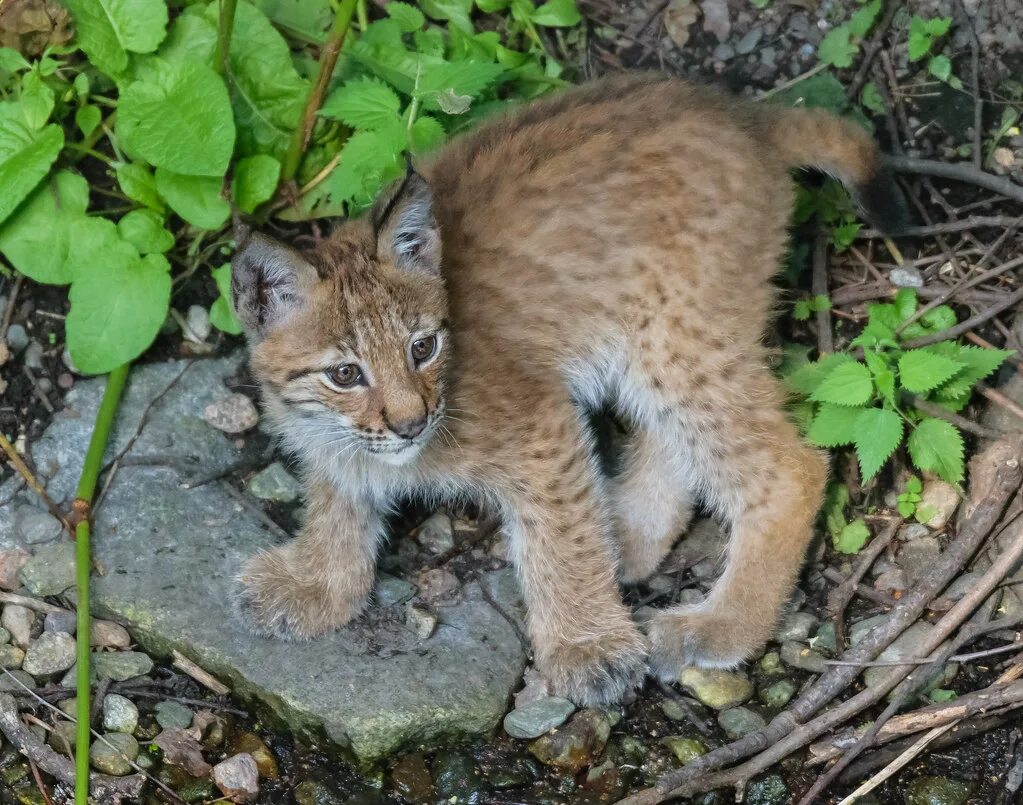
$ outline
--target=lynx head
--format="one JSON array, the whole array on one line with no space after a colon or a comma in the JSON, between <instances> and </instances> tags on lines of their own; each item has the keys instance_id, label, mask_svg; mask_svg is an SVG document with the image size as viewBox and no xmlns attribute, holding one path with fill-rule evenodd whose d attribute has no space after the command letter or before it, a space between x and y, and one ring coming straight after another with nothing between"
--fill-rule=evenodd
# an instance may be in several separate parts
<instances>
[{"instance_id":1,"label":"lynx head","mask_svg":"<svg viewBox=\"0 0 1023 805\"><path fill-rule=\"evenodd\" d=\"M232 296L249 342L253 370L262 383L267 409L283 437L295 449L325 461L343 461L361 451L396 465L413 459L436 431L444 412L444 365L448 349L446 297L440 271L440 234L433 214L430 188L424 178L410 171L404 180L383 195L369 215L347 222L312 251L302 254L259 233L245 236L233 260Z\"/></svg>"}]
</instances>

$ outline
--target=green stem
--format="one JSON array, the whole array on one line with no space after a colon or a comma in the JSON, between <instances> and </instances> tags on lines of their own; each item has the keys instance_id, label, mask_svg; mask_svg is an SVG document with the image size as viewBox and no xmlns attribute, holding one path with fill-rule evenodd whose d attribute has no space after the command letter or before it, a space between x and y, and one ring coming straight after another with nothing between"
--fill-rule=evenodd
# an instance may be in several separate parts
<instances>
[{"instance_id":1,"label":"green stem","mask_svg":"<svg viewBox=\"0 0 1023 805\"><path fill-rule=\"evenodd\" d=\"M88 805L89 777L90 702L90 603L89 588L91 565L90 538L90 523L91 507L98 481L103 457L119 402L129 373L130 364L125 364L110 373L97 415L76 493L75 512L81 518L76 527L76 578L78 597L77 605L76 672L76 716L77 720L75 762L76 768L75 793L75 805Z\"/></svg>"},{"instance_id":2,"label":"green stem","mask_svg":"<svg viewBox=\"0 0 1023 805\"><path fill-rule=\"evenodd\" d=\"M214 62L214 68L221 76L227 72L229 50L234 24L237 0L220 0L220 12L218 30L218 36Z\"/></svg>"},{"instance_id":3,"label":"green stem","mask_svg":"<svg viewBox=\"0 0 1023 805\"><path fill-rule=\"evenodd\" d=\"M308 95L302 117L294 130L281 172L281 181L286 182L292 181L296 175L313 130L316 115L321 105L357 6L357 0L342 0L340 4L327 40L322 48L316 77Z\"/></svg>"},{"instance_id":4,"label":"green stem","mask_svg":"<svg viewBox=\"0 0 1023 805\"><path fill-rule=\"evenodd\" d=\"M369 24L368 12L366 0L358 0L357 5L357 16L360 32L364 34Z\"/></svg>"}]
</instances>

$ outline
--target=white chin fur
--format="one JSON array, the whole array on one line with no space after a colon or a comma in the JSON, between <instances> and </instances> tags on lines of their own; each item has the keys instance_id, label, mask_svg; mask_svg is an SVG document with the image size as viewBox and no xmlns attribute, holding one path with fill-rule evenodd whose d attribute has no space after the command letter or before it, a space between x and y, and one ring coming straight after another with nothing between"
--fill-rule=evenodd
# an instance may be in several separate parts
<instances>
[{"instance_id":1,"label":"white chin fur","mask_svg":"<svg viewBox=\"0 0 1023 805\"><path fill-rule=\"evenodd\" d=\"M413 460L420 452L421 448L421 444L413 444L399 451L389 452L372 453L373 456L383 463L394 466L398 466L406 464Z\"/></svg>"}]
</instances>

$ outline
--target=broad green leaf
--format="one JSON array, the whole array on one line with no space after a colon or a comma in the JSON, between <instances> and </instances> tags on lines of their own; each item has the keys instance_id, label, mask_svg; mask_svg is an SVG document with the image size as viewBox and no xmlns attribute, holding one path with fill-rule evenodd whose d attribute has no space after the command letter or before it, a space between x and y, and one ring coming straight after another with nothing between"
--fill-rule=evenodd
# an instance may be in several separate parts
<instances>
[{"instance_id":1,"label":"broad green leaf","mask_svg":"<svg viewBox=\"0 0 1023 805\"><path fill-rule=\"evenodd\" d=\"M797 300L794 306L792 315L794 319L798 321L805 321L809 319L812 311L811 310L810 302L807 300Z\"/></svg>"},{"instance_id":2,"label":"broad green leaf","mask_svg":"<svg viewBox=\"0 0 1023 805\"><path fill-rule=\"evenodd\" d=\"M845 89L842 83L831 72L827 71L806 79L784 91L778 93L775 97L775 102L790 106L804 106L814 108L823 108L838 113L846 106Z\"/></svg>"},{"instance_id":3,"label":"broad green leaf","mask_svg":"<svg viewBox=\"0 0 1023 805\"><path fill-rule=\"evenodd\" d=\"M389 17L395 21L403 32L410 33L422 29L425 23L425 18L423 14L420 10L409 4L404 2L399 2L395 1L386 3L385 10Z\"/></svg>"},{"instance_id":4,"label":"broad green leaf","mask_svg":"<svg viewBox=\"0 0 1023 805\"><path fill-rule=\"evenodd\" d=\"M861 104L867 109L875 114L880 115L885 114L886 110L886 106L877 86L873 81L868 81L864 86L861 92L860 99Z\"/></svg>"},{"instance_id":5,"label":"broad green leaf","mask_svg":"<svg viewBox=\"0 0 1023 805\"><path fill-rule=\"evenodd\" d=\"M56 159L64 145L63 129L55 124L46 125L41 131L34 131L27 125L20 103L0 103L0 197L0 224L4 221L45 176Z\"/></svg>"},{"instance_id":6,"label":"broad green leaf","mask_svg":"<svg viewBox=\"0 0 1023 805\"><path fill-rule=\"evenodd\" d=\"M67 344L75 365L83 372L91 374L104 373L138 357L152 343L167 315L171 284L168 261L161 255L140 256L134 247L120 237L114 224L103 218L86 218L75 222L72 231L72 260L74 272L70 293L71 308L66 320Z\"/></svg>"},{"instance_id":7,"label":"broad green leaf","mask_svg":"<svg viewBox=\"0 0 1023 805\"><path fill-rule=\"evenodd\" d=\"M88 182L82 177L68 171L61 171L37 188L7 221L0 228L0 250L17 270L37 282L60 285L71 282L74 267L69 263L70 231L73 222L84 219L89 200Z\"/></svg>"},{"instance_id":8,"label":"broad green leaf","mask_svg":"<svg viewBox=\"0 0 1023 805\"><path fill-rule=\"evenodd\" d=\"M957 694L954 690L948 689L937 688L928 693L929 697L933 702L938 703L947 702L956 698Z\"/></svg>"},{"instance_id":9,"label":"broad green leaf","mask_svg":"<svg viewBox=\"0 0 1023 805\"><path fill-rule=\"evenodd\" d=\"M847 406L863 406L872 398L873 386L870 373L866 365L854 361L838 365L827 374L811 395L811 399L818 402Z\"/></svg>"},{"instance_id":10,"label":"broad green leaf","mask_svg":"<svg viewBox=\"0 0 1023 805\"><path fill-rule=\"evenodd\" d=\"M854 58L859 51L859 45L852 41L852 31L848 25L841 25L829 31L821 41L818 47L818 57L822 63L839 68L845 68L851 66Z\"/></svg>"},{"instance_id":11,"label":"broad green leaf","mask_svg":"<svg viewBox=\"0 0 1023 805\"><path fill-rule=\"evenodd\" d=\"M944 55L936 55L929 59L928 68L929 73L940 80L947 82L951 78L952 72L952 64L950 58Z\"/></svg>"},{"instance_id":12,"label":"broad green leaf","mask_svg":"<svg viewBox=\"0 0 1023 805\"><path fill-rule=\"evenodd\" d=\"M421 116L416 119L411 128L409 148L415 154L425 154L442 144L446 137L445 131L439 122L435 118L428 116Z\"/></svg>"},{"instance_id":13,"label":"broad green leaf","mask_svg":"<svg viewBox=\"0 0 1023 805\"><path fill-rule=\"evenodd\" d=\"M237 206L242 212L251 213L261 204L273 197L280 177L281 165L274 157L263 155L254 155L241 160L235 165L232 186L232 195Z\"/></svg>"},{"instance_id":14,"label":"broad green leaf","mask_svg":"<svg viewBox=\"0 0 1023 805\"><path fill-rule=\"evenodd\" d=\"M947 399L954 399L971 393L975 384L987 377L992 373L1011 355L1013 351L959 346L956 360L964 364L964 368L938 389L938 396Z\"/></svg>"},{"instance_id":15,"label":"broad green leaf","mask_svg":"<svg viewBox=\"0 0 1023 805\"><path fill-rule=\"evenodd\" d=\"M32 129L40 129L48 120L54 108L55 98L53 90L44 83L38 72L32 71L24 75L22 81L21 103L27 122Z\"/></svg>"},{"instance_id":16,"label":"broad green leaf","mask_svg":"<svg viewBox=\"0 0 1023 805\"><path fill-rule=\"evenodd\" d=\"M918 495L922 492L922 481L916 476L912 476L906 481L905 488L907 493Z\"/></svg>"},{"instance_id":17,"label":"broad green leaf","mask_svg":"<svg viewBox=\"0 0 1023 805\"><path fill-rule=\"evenodd\" d=\"M849 23L852 33L859 38L865 37L873 25L881 8L881 0L871 0L871 2L863 4L853 15Z\"/></svg>"},{"instance_id":18,"label":"broad green leaf","mask_svg":"<svg viewBox=\"0 0 1023 805\"><path fill-rule=\"evenodd\" d=\"M218 289L219 295L210 308L210 322L218 329L233 336L241 333L242 329L233 308L231 288L231 265L229 263L217 268L213 269L211 273Z\"/></svg>"},{"instance_id":19,"label":"broad green leaf","mask_svg":"<svg viewBox=\"0 0 1023 805\"><path fill-rule=\"evenodd\" d=\"M864 481L870 480L887 461L901 443L903 432L902 418L895 411L879 408L868 408L860 413L854 425L856 451Z\"/></svg>"},{"instance_id":20,"label":"broad green leaf","mask_svg":"<svg viewBox=\"0 0 1023 805\"><path fill-rule=\"evenodd\" d=\"M287 33L298 34L300 38L304 38L317 42L324 41L333 19L333 12L329 0L256 0L255 5L278 27L283 29ZM388 3L389 7L395 3Z\"/></svg>"},{"instance_id":21,"label":"broad green leaf","mask_svg":"<svg viewBox=\"0 0 1023 805\"><path fill-rule=\"evenodd\" d=\"M335 202L353 200L358 207L368 205L383 185L401 175L404 166L401 158L406 142L405 129L400 123L373 131L358 131L346 142L341 152L339 164L325 182L328 191Z\"/></svg>"},{"instance_id":22,"label":"broad green leaf","mask_svg":"<svg viewBox=\"0 0 1023 805\"><path fill-rule=\"evenodd\" d=\"M835 447L854 443L856 434L855 424L858 417L866 409L862 408L828 404L821 404L813 419L807 433L808 440L813 444L820 447Z\"/></svg>"},{"instance_id":23,"label":"broad green leaf","mask_svg":"<svg viewBox=\"0 0 1023 805\"><path fill-rule=\"evenodd\" d=\"M954 326L957 322L957 318L953 309L947 305L940 305L921 316L920 321L929 332L937 332Z\"/></svg>"},{"instance_id":24,"label":"broad green leaf","mask_svg":"<svg viewBox=\"0 0 1023 805\"><path fill-rule=\"evenodd\" d=\"M221 194L223 179L215 177L191 176L174 173L161 167L156 170L156 184L160 194L164 198L171 209L187 222L197 227L207 229L217 229L225 223L230 214L230 206Z\"/></svg>"},{"instance_id":25,"label":"broad green leaf","mask_svg":"<svg viewBox=\"0 0 1023 805\"><path fill-rule=\"evenodd\" d=\"M539 7L532 15L532 21L537 24L550 27L569 27L578 24L581 20L581 16L574 0L549 0Z\"/></svg>"},{"instance_id":26,"label":"broad green leaf","mask_svg":"<svg viewBox=\"0 0 1023 805\"><path fill-rule=\"evenodd\" d=\"M910 20L908 47L908 54L910 61L917 61L925 56L930 51L935 39L945 35L949 30L951 23L951 18L938 18L925 20L917 15Z\"/></svg>"},{"instance_id":27,"label":"broad green leaf","mask_svg":"<svg viewBox=\"0 0 1023 805\"><path fill-rule=\"evenodd\" d=\"M160 213L164 212L165 206L158 193L154 176L148 169L142 165L133 163L121 163L116 166L116 178L121 189L128 198Z\"/></svg>"},{"instance_id":28,"label":"broad green leaf","mask_svg":"<svg viewBox=\"0 0 1023 805\"><path fill-rule=\"evenodd\" d=\"M933 472L949 483L955 484L963 480L964 470L964 446L962 436L954 426L940 419L929 417L922 420L911 433L907 441L910 456L915 466L920 470Z\"/></svg>"},{"instance_id":29,"label":"broad green leaf","mask_svg":"<svg viewBox=\"0 0 1023 805\"><path fill-rule=\"evenodd\" d=\"M900 288L896 293L892 303L898 316L900 324L911 316L916 312L918 304L916 291L911 288Z\"/></svg>"},{"instance_id":30,"label":"broad green leaf","mask_svg":"<svg viewBox=\"0 0 1023 805\"><path fill-rule=\"evenodd\" d=\"M833 542L835 549L844 554L857 554L869 540L871 535L863 519L857 519L843 527Z\"/></svg>"},{"instance_id":31,"label":"broad green leaf","mask_svg":"<svg viewBox=\"0 0 1023 805\"><path fill-rule=\"evenodd\" d=\"M128 147L153 165L177 173L198 176L222 176L226 170L234 148L235 132L230 100L223 80L209 67L199 62L181 65L168 65L163 69L158 82L138 81L130 85L121 95L118 113L118 122Z\"/></svg>"},{"instance_id":32,"label":"broad green leaf","mask_svg":"<svg viewBox=\"0 0 1023 805\"><path fill-rule=\"evenodd\" d=\"M916 349L904 353L899 360L899 378L901 386L912 392L927 393L949 379L965 366L962 363L922 349Z\"/></svg>"},{"instance_id":33,"label":"broad green leaf","mask_svg":"<svg viewBox=\"0 0 1023 805\"><path fill-rule=\"evenodd\" d=\"M449 21L453 26L467 33L472 33L473 27L470 16L474 0L419 0L418 5L426 15L434 19Z\"/></svg>"},{"instance_id":34,"label":"broad green leaf","mask_svg":"<svg viewBox=\"0 0 1023 805\"><path fill-rule=\"evenodd\" d=\"M852 357L843 353L832 353L821 358L815 362L807 363L801 366L797 370L786 376L786 383L793 392L808 395L812 394L831 371L837 366L854 362Z\"/></svg>"},{"instance_id":35,"label":"broad green leaf","mask_svg":"<svg viewBox=\"0 0 1023 805\"><path fill-rule=\"evenodd\" d=\"M422 100L424 107L433 110L443 110L441 97L460 96L476 97L503 73L504 69L499 64L471 61L441 63L423 66L416 95Z\"/></svg>"},{"instance_id":36,"label":"broad green leaf","mask_svg":"<svg viewBox=\"0 0 1023 805\"><path fill-rule=\"evenodd\" d=\"M117 227L120 237L134 246L140 254L163 253L171 249L175 241L173 234L164 227L162 216L150 210L131 210L117 222Z\"/></svg>"},{"instance_id":37,"label":"broad green leaf","mask_svg":"<svg viewBox=\"0 0 1023 805\"><path fill-rule=\"evenodd\" d=\"M320 111L321 116L338 119L355 129L376 129L390 124L399 118L400 101L396 93L384 83L370 78L364 78L348 82L330 94Z\"/></svg>"},{"instance_id":38,"label":"broad green leaf","mask_svg":"<svg viewBox=\"0 0 1023 805\"><path fill-rule=\"evenodd\" d=\"M102 120L102 114L99 108L95 106L87 104L76 109L75 116L75 122L84 137L88 137L100 124Z\"/></svg>"},{"instance_id":39,"label":"broad green leaf","mask_svg":"<svg viewBox=\"0 0 1023 805\"><path fill-rule=\"evenodd\" d=\"M164 38L168 17L165 0L65 0L74 18L78 43L94 65L108 75L117 77L128 68L128 53L152 53Z\"/></svg>"},{"instance_id":40,"label":"broad green leaf","mask_svg":"<svg viewBox=\"0 0 1023 805\"><path fill-rule=\"evenodd\" d=\"M493 13L505 10L510 4L511 0L477 0L476 4L480 10L486 13Z\"/></svg>"},{"instance_id":41,"label":"broad green leaf","mask_svg":"<svg viewBox=\"0 0 1023 805\"><path fill-rule=\"evenodd\" d=\"M31 65L18 50L8 47L0 47L0 69L13 73L31 69Z\"/></svg>"}]
</instances>

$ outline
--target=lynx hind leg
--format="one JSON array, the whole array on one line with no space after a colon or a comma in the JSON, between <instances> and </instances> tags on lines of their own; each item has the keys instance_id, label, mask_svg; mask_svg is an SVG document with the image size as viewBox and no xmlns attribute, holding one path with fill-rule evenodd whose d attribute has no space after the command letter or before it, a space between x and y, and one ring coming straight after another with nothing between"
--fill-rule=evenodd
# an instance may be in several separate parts
<instances>
[{"instance_id":1,"label":"lynx hind leg","mask_svg":"<svg viewBox=\"0 0 1023 805\"><path fill-rule=\"evenodd\" d=\"M638 582L651 576L692 519L693 501L681 466L674 434L659 432L643 425L637 425L630 434L624 447L620 472L609 485L611 504L620 546L619 577L624 584Z\"/></svg>"}]
</instances>

